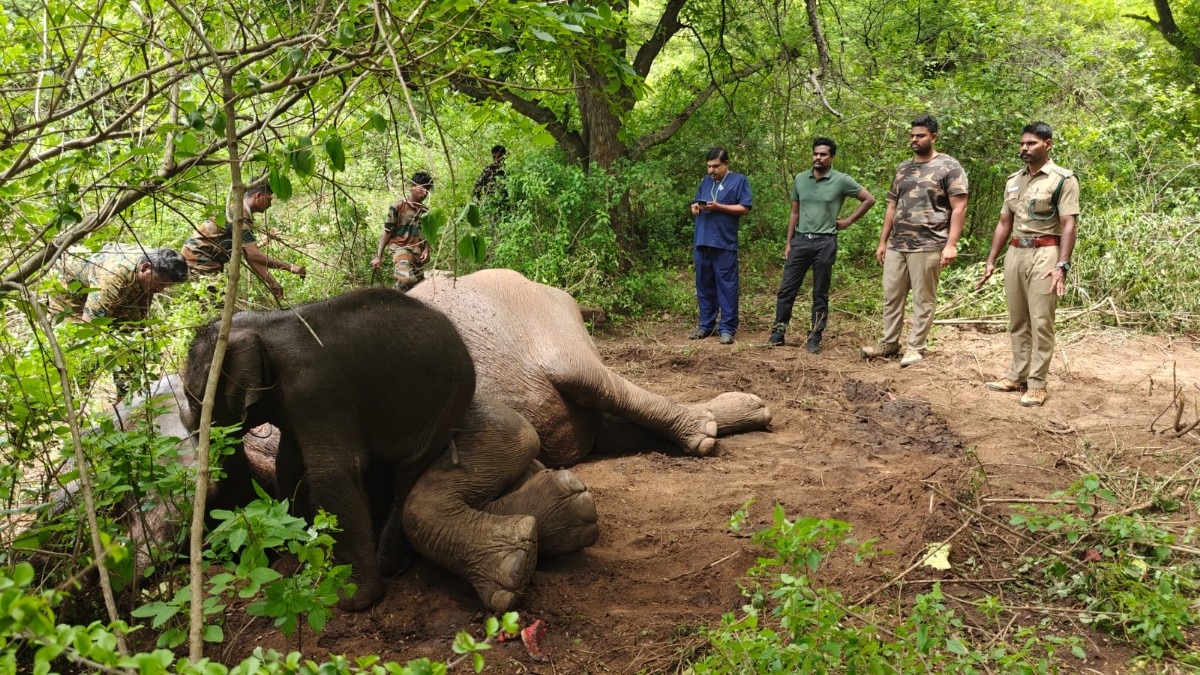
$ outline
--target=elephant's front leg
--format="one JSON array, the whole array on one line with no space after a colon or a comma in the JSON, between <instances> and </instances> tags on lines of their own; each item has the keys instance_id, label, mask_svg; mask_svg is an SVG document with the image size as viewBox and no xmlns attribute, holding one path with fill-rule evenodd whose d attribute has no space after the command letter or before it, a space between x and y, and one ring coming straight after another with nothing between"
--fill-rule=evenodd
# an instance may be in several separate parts
<instances>
[{"instance_id":1,"label":"elephant's front leg","mask_svg":"<svg viewBox=\"0 0 1200 675\"><path fill-rule=\"evenodd\" d=\"M690 408L641 388L608 369L596 358L586 355L581 357L560 354L546 373L558 391L572 404L601 411L628 421L657 433L689 455L706 456L714 453L717 448L718 425L712 413L702 409ZM566 464L558 458L550 458L549 464Z\"/></svg>"},{"instance_id":2,"label":"elephant's front leg","mask_svg":"<svg viewBox=\"0 0 1200 675\"><path fill-rule=\"evenodd\" d=\"M726 392L705 403L687 405L691 409L712 415L717 424L717 436L722 437L752 431L766 430L772 418L772 414L760 397L752 394L737 392ZM607 414L598 431L595 442L595 451L600 454L622 454L641 451L669 441L656 431Z\"/></svg>"},{"instance_id":3,"label":"elephant's front leg","mask_svg":"<svg viewBox=\"0 0 1200 675\"><path fill-rule=\"evenodd\" d=\"M385 582L377 567L375 540L367 494L363 481L361 457L365 457L365 450L360 454L346 454L346 448L357 446L345 443L346 439L339 439L337 443L307 445L304 449L303 464L305 468L303 483L309 503L314 510L320 508L336 516L341 532L336 535L334 554L339 561L351 564L353 569L349 580L358 587L353 597L343 597L338 604L344 611L363 611L375 605L384 595Z\"/></svg>"},{"instance_id":4,"label":"elephant's front leg","mask_svg":"<svg viewBox=\"0 0 1200 675\"><path fill-rule=\"evenodd\" d=\"M479 507L495 498L524 473L539 449L537 436L530 424L509 407L477 397L463 422L463 429L455 438L457 463L448 451L422 474L405 502L403 516L404 530L415 549L427 558L468 579L489 611L509 611L518 605L533 574L537 553L537 523L534 517L527 515L496 515L483 512Z\"/></svg>"}]
</instances>

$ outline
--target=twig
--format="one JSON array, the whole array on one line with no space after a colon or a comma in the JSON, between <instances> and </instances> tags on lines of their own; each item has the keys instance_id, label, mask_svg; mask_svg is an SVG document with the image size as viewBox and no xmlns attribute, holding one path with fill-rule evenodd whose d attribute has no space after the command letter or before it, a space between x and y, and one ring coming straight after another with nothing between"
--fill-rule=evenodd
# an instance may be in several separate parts
<instances>
[{"instance_id":1,"label":"twig","mask_svg":"<svg viewBox=\"0 0 1200 675\"><path fill-rule=\"evenodd\" d=\"M859 607L876 595L894 584L926 561L929 557L928 552L923 552L919 559L902 572L897 575L885 584L879 587L855 603L852 608ZM948 544L971 523L972 518L968 517L952 534L943 541L943 545Z\"/></svg>"},{"instance_id":2,"label":"twig","mask_svg":"<svg viewBox=\"0 0 1200 675\"><path fill-rule=\"evenodd\" d=\"M662 579L665 582L669 582L704 571L728 560L741 552L739 551L734 551L728 555L715 561L711 562L704 566L695 570L683 573L667 578Z\"/></svg>"}]
</instances>

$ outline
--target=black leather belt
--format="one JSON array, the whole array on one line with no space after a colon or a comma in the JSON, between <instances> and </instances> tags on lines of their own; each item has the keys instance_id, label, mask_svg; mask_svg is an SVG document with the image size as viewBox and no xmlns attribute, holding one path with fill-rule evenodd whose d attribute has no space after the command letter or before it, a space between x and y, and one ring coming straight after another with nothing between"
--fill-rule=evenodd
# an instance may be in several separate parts
<instances>
[{"instance_id":1,"label":"black leather belt","mask_svg":"<svg viewBox=\"0 0 1200 675\"><path fill-rule=\"evenodd\" d=\"M832 237L838 236L834 233L797 233L796 238L816 239Z\"/></svg>"}]
</instances>

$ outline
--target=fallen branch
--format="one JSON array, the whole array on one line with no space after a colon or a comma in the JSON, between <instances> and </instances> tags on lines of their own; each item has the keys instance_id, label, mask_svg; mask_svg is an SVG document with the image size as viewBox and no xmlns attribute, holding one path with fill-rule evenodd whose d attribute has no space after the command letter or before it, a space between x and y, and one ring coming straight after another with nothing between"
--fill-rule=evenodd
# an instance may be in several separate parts
<instances>
[{"instance_id":1,"label":"fallen branch","mask_svg":"<svg viewBox=\"0 0 1200 675\"><path fill-rule=\"evenodd\" d=\"M713 567L728 560L738 554L741 551L734 551L734 552L718 560L711 562L704 566L695 570L679 574L672 577L662 579L664 582L668 582L692 575Z\"/></svg>"}]
</instances>

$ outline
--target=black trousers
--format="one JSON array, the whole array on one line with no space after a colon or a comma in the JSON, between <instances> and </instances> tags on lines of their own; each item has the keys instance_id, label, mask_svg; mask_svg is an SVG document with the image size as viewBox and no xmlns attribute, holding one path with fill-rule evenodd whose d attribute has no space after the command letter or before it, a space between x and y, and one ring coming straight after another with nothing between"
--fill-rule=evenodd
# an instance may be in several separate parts
<instances>
[{"instance_id":1,"label":"black trousers","mask_svg":"<svg viewBox=\"0 0 1200 675\"><path fill-rule=\"evenodd\" d=\"M793 306L800 287L809 269L813 272L812 284L813 298L811 331L821 333L827 325L829 297L833 266L837 252L837 235L816 235L811 238L799 233L792 241L789 255L784 268L782 283L777 296L775 325L783 324L785 330L792 317Z\"/></svg>"}]
</instances>

